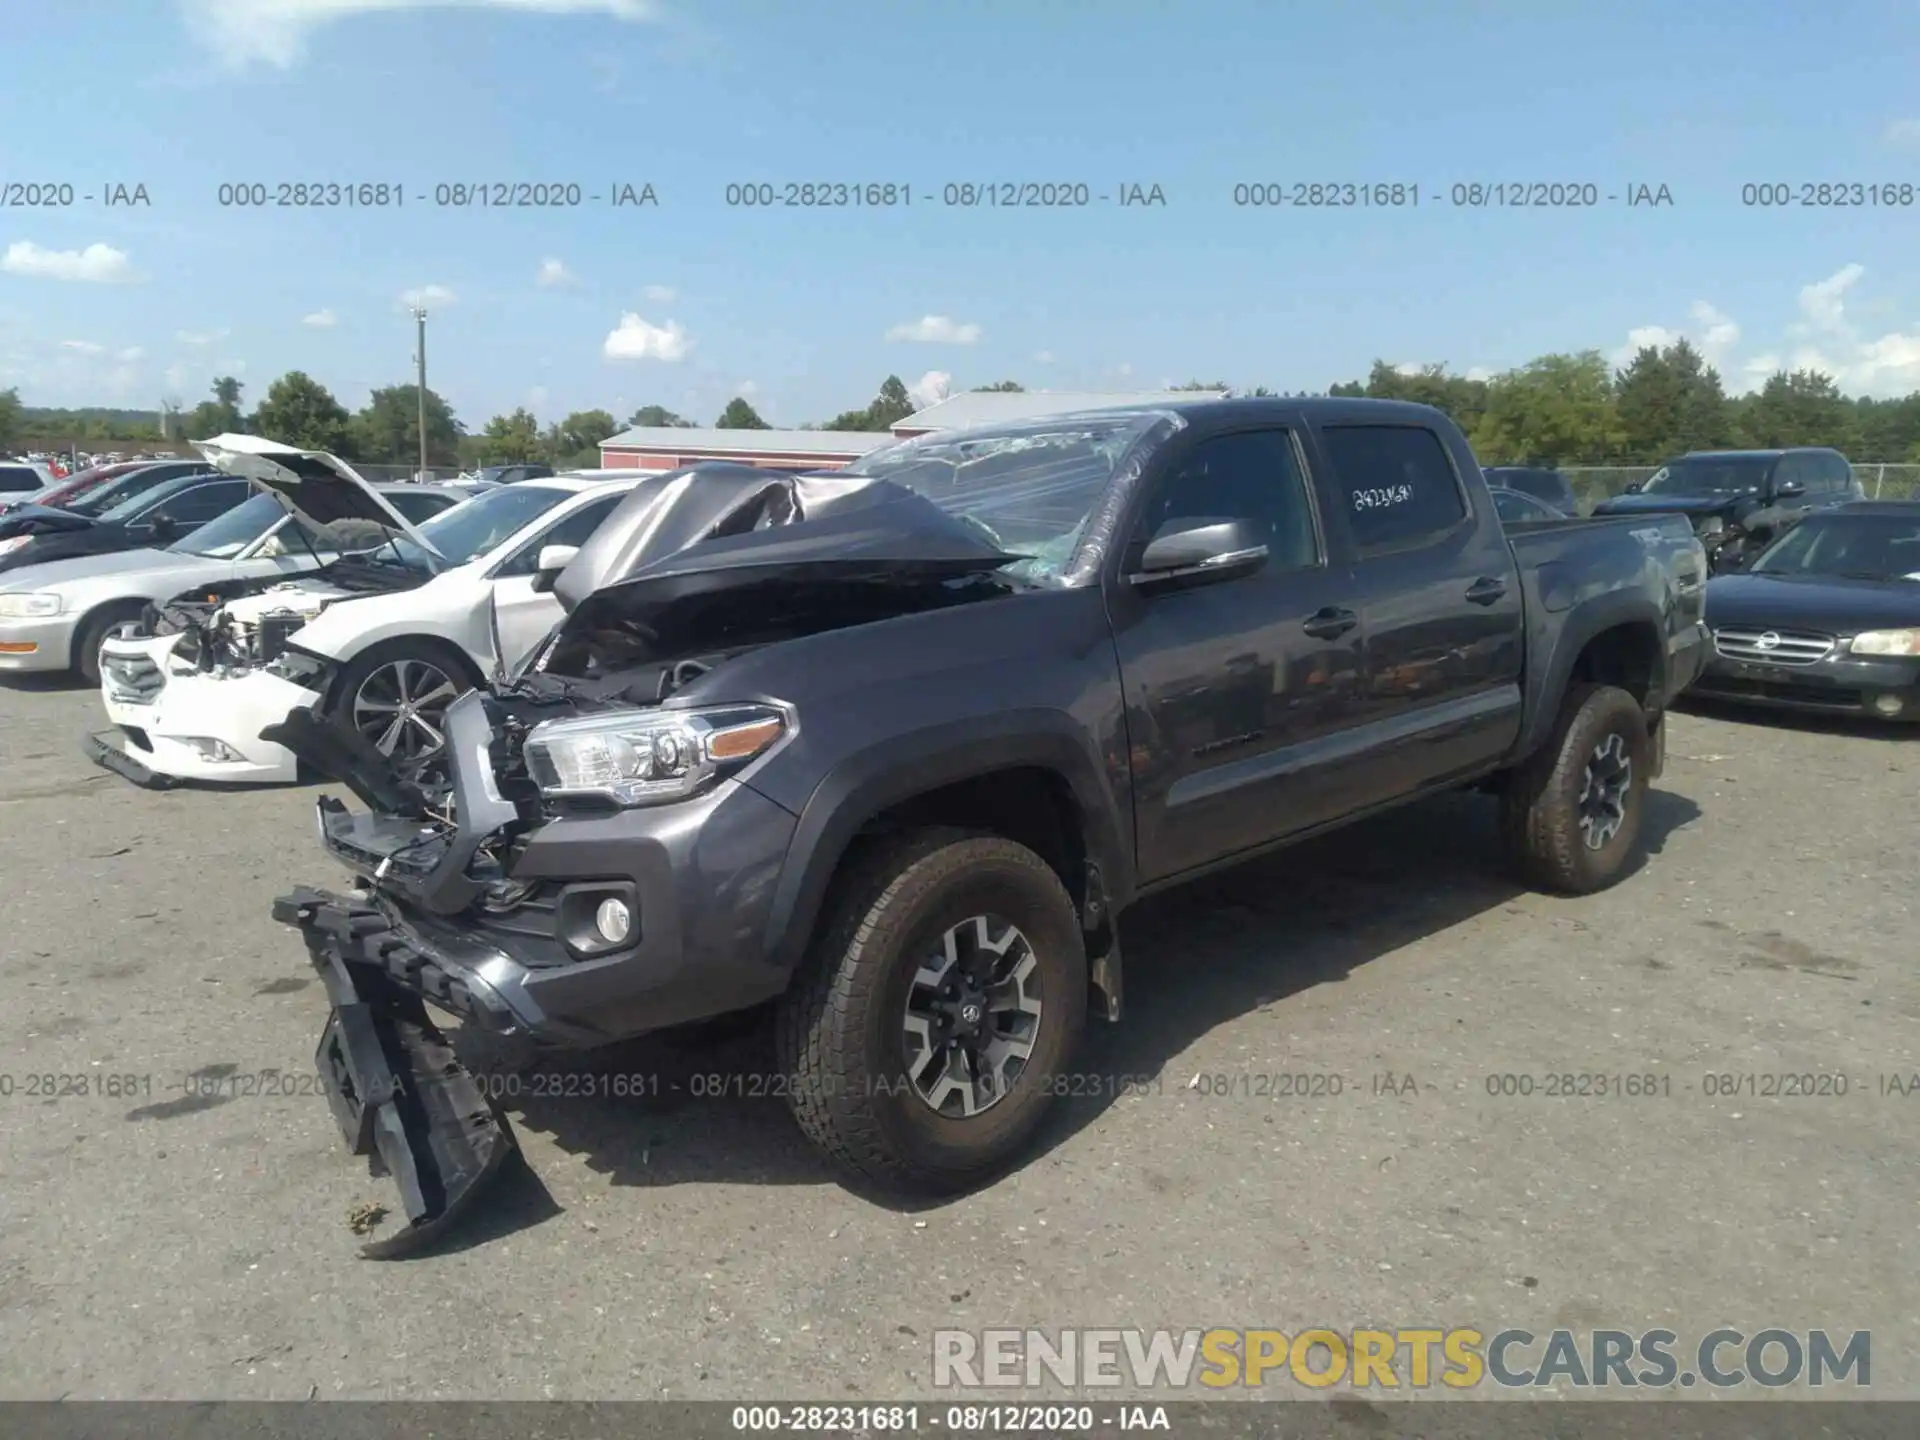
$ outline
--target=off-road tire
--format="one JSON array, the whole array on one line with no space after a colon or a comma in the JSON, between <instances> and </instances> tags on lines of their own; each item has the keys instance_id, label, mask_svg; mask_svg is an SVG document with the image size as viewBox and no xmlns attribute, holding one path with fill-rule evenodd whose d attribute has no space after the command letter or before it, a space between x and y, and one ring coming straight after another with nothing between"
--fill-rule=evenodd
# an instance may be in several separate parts
<instances>
[{"instance_id":1,"label":"off-road tire","mask_svg":"<svg viewBox=\"0 0 1920 1440\"><path fill-rule=\"evenodd\" d=\"M1620 879L1637 851L1653 754L1644 711L1631 694L1617 687L1579 683L1570 686L1548 741L1511 774L1500 798L1503 847L1523 880L1533 887L1568 894L1587 894L1607 888ZM1620 734L1631 762L1630 782L1624 798L1624 817L1617 832L1597 851L1586 844L1580 824L1579 804L1587 761L1611 732Z\"/></svg>"},{"instance_id":2,"label":"off-road tire","mask_svg":"<svg viewBox=\"0 0 1920 1440\"><path fill-rule=\"evenodd\" d=\"M106 639L123 624L140 620L143 608L140 603L122 604L107 606L87 617L76 633L71 658L72 671L89 685L98 686L101 682L100 650Z\"/></svg>"},{"instance_id":3,"label":"off-road tire","mask_svg":"<svg viewBox=\"0 0 1920 1440\"><path fill-rule=\"evenodd\" d=\"M854 860L831 892L806 961L778 1008L775 1042L794 1117L807 1137L844 1167L889 1189L933 1195L959 1194L994 1177L1020 1156L1049 1108L1085 1023L1088 979L1084 941L1075 907L1056 873L1033 851L1002 837L935 828L886 838ZM1004 1099L970 1118L937 1115L905 1081L901 1028L908 987L919 956L950 927L973 913L1001 913L1022 929L1038 962L1043 1009L1034 1051Z\"/></svg>"}]
</instances>

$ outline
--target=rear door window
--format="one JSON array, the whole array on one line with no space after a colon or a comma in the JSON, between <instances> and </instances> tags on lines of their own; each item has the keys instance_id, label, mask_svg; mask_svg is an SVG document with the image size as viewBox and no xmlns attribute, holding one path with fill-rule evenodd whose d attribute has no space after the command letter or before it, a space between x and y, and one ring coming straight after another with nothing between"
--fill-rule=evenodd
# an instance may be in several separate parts
<instances>
[{"instance_id":1,"label":"rear door window","mask_svg":"<svg viewBox=\"0 0 1920 1440\"><path fill-rule=\"evenodd\" d=\"M29 493L44 488L38 472L26 466L0 466L0 492L17 493Z\"/></svg>"},{"instance_id":2,"label":"rear door window","mask_svg":"<svg viewBox=\"0 0 1920 1440\"><path fill-rule=\"evenodd\" d=\"M1431 430L1415 425L1338 425L1320 431L1356 547L1363 556L1435 543L1460 526L1469 516L1464 494L1442 442Z\"/></svg>"}]
</instances>

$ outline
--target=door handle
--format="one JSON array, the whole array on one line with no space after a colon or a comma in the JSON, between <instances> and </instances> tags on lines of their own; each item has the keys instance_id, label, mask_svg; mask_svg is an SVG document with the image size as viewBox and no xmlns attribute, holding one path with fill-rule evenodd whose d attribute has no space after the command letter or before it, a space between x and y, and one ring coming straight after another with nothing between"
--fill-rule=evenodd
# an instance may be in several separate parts
<instances>
[{"instance_id":1,"label":"door handle","mask_svg":"<svg viewBox=\"0 0 1920 1440\"><path fill-rule=\"evenodd\" d=\"M1309 636L1322 639L1334 639L1353 629L1358 624L1358 617L1353 611L1335 607L1326 607L1311 616L1304 622L1303 629Z\"/></svg>"},{"instance_id":2,"label":"door handle","mask_svg":"<svg viewBox=\"0 0 1920 1440\"><path fill-rule=\"evenodd\" d=\"M1466 598L1472 603L1483 605L1490 605L1504 596L1507 591L1507 585L1504 580L1492 577L1483 577L1473 582L1466 591Z\"/></svg>"}]
</instances>

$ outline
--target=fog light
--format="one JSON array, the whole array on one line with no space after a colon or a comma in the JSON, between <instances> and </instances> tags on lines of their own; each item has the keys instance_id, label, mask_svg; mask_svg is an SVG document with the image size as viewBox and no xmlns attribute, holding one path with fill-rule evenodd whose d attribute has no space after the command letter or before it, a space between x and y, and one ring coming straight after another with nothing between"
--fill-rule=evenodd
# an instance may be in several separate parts
<instances>
[{"instance_id":1,"label":"fog light","mask_svg":"<svg viewBox=\"0 0 1920 1440\"><path fill-rule=\"evenodd\" d=\"M1900 696L1891 694L1881 694L1872 701L1873 709L1882 716L1892 717L1900 715L1906 706Z\"/></svg>"},{"instance_id":2,"label":"fog light","mask_svg":"<svg viewBox=\"0 0 1920 1440\"><path fill-rule=\"evenodd\" d=\"M632 917L630 909L624 901L616 898L610 898L601 902L595 913L595 924L601 938L609 945L616 946L623 944L631 932Z\"/></svg>"},{"instance_id":3,"label":"fog light","mask_svg":"<svg viewBox=\"0 0 1920 1440\"><path fill-rule=\"evenodd\" d=\"M195 750L202 760L212 763L241 763L245 757L221 740L209 737L184 737L182 743Z\"/></svg>"}]
</instances>

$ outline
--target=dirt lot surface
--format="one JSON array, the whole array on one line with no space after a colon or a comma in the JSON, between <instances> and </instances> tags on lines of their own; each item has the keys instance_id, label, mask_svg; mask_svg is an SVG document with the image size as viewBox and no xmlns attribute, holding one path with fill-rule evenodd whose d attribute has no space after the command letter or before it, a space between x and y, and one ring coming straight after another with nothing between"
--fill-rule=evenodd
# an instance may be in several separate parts
<instances>
[{"instance_id":1,"label":"dirt lot surface","mask_svg":"<svg viewBox=\"0 0 1920 1440\"><path fill-rule=\"evenodd\" d=\"M1915 893L1920 877L1920 739L1693 713L1675 718L1645 866L1609 894L1577 901L1526 894L1500 878L1488 801L1453 796L1250 866L1135 911L1123 925L1131 1017L1091 1034L1081 1085L1026 1168L981 1194L909 1210L850 1192L801 1140L779 1101L749 1094L766 1063L754 1037L649 1042L594 1061L598 1071L653 1076L657 1099L522 1097L509 1107L530 1164L456 1249L407 1263L358 1260L349 1212L393 1197L344 1151L324 1101L302 1092L324 1011L297 937L269 919L271 897L291 884L339 881L313 840L312 791L146 794L89 767L76 746L99 707L87 690L0 688L0 1393L13 1397L887 1398L929 1395L934 1328L1097 1326L1671 1328L1690 1341L1719 1326L1872 1329L1874 1394L1920 1398L1920 1096L1886 1092L1920 1069ZM1559 1075L1656 1077L1653 1095L1548 1095Z\"/></svg>"}]
</instances>

